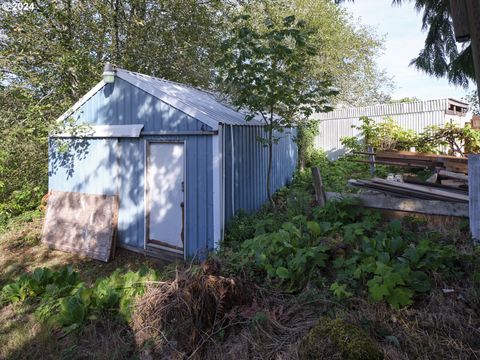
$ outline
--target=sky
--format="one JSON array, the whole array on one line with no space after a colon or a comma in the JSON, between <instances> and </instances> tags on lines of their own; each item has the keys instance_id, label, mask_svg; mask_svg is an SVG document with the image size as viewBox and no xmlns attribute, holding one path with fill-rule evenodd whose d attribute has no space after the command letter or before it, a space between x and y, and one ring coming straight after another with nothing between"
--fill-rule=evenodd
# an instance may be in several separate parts
<instances>
[{"instance_id":1,"label":"sky","mask_svg":"<svg viewBox=\"0 0 480 360\"><path fill-rule=\"evenodd\" d=\"M406 2L400 6L392 6L390 0L357 0L353 3L348 2L344 7L361 23L373 28L377 34L385 38L384 47L384 54L378 58L379 68L386 70L388 75L393 78L396 86L392 94L392 99L399 99L405 97L416 97L423 100L443 98L453 98L460 99L473 89L473 84L468 90L450 85L446 79L433 77L426 74L409 65L410 61L417 56L423 45L426 34L421 28L421 14L416 12L411 2Z\"/></svg>"}]
</instances>

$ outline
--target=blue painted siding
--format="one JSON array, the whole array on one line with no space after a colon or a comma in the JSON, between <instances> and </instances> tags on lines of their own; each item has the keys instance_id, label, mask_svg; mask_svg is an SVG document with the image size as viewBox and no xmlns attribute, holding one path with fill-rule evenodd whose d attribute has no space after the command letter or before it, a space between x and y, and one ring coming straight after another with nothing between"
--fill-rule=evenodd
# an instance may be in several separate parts
<instances>
[{"instance_id":1,"label":"blue painted siding","mask_svg":"<svg viewBox=\"0 0 480 360\"><path fill-rule=\"evenodd\" d=\"M266 138L267 134L261 126L224 126L225 146L224 152L225 160L225 218L227 222L234 214L241 210L250 213L258 211L267 200L266 181L268 158L268 148L258 141L257 137ZM275 134L279 139L278 143L273 146L272 192L288 184L296 167L297 159L297 146L293 139L296 131L288 128L285 132ZM234 172L232 176L232 130L233 132L233 166ZM232 203L232 180L234 196Z\"/></svg>"},{"instance_id":2,"label":"blue painted siding","mask_svg":"<svg viewBox=\"0 0 480 360\"><path fill-rule=\"evenodd\" d=\"M119 139L118 163L119 165L118 177L119 183L119 208L118 231L118 241L122 244L140 248L144 248L144 221L145 217L144 204L144 173L145 169L144 160L144 149L145 143L143 139Z\"/></svg>"},{"instance_id":3,"label":"blue painted siding","mask_svg":"<svg viewBox=\"0 0 480 360\"><path fill-rule=\"evenodd\" d=\"M72 140L63 139L59 141L63 141L68 142L71 146L72 151L79 151L77 155L70 157L74 153L58 153L55 151L57 142L50 140L49 183L49 189L62 191L81 192L90 194L107 195L112 195L116 194L116 183L112 181L117 170L116 157L115 155L118 139Z\"/></svg>"},{"instance_id":4,"label":"blue painted siding","mask_svg":"<svg viewBox=\"0 0 480 360\"><path fill-rule=\"evenodd\" d=\"M183 113L168 105L142 90L132 85L121 79L117 78L113 84L108 84L99 91L76 111L72 115L72 117L82 123L86 123L98 125L115 125L144 124L144 131L197 131L202 130L209 131L211 128L197 120Z\"/></svg>"},{"instance_id":5,"label":"blue painted siding","mask_svg":"<svg viewBox=\"0 0 480 360\"><path fill-rule=\"evenodd\" d=\"M213 195L213 177L219 174L214 174L212 134L184 135L185 131L212 131L210 127L163 102L135 86L117 77L114 84L107 84L76 110L72 116L80 122L96 125L115 125L144 124L143 134L137 138L70 140L86 152L80 152L80 158L71 154L60 154L55 151L55 140L51 139L49 188L53 190L70 191L96 194L119 195L118 243L143 249L145 234L145 149L147 141L185 141L185 247L187 256L202 255L214 246L214 217L215 207ZM268 148L257 141L257 137L266 137L263 127L257 126L222 125L225 146L223 155L225 168L225 220L229 220L234 213L243 210L251 213L259 209L267 201L266 180ZM297 149L293 140L294 132L289 130L279 135L279 143L274 146L273 169L273 191L288 183L295 168L297 159ZM148 132L169 131L169 135L149 135ZM235 149L232 154L232 141Z\"/></svg>"},{"instance_id":6,"label":"blue painted siding","mask_svg":"<svg viewBox=\"0 0 480 360\"><path fill-rule=\"evenodd\" d=\"M179 136L164 136L150 136L138 138L71 140L86 145L86 154L80 159L73 157L73 164L67 154L59 154L55 152L54 140L51 140L49 189L56 190L112 195L118 193L120 202L118 225L118 243L142 249L144 245L145 204L144 206L145 172L145 141L186 141L186 180L185 235L187 256L193 256L213 248L213 208L212 187L213 163L211 135ZM113 85L109 85L100 90L74 113L73 117L81 122L97 125L145 124L144 131L165 131L174 132L210 130L207 126L158 100L150 95L118 78Z\"/></svg>"}]
</instances>

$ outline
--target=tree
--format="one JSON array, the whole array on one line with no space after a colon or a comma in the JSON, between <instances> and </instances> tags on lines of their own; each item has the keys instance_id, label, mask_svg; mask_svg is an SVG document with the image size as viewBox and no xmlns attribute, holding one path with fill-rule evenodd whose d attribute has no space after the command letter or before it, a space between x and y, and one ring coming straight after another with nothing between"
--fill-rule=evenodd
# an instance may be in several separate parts
<instances>
[{"instance_id":1,"label":"tree","mask_svg":"<svg viewBox=\"0 0 480 360\"><path fill-rule=\"evenodd\" d=\"M34 9L22 11L0 11L0 109L0 189L0 218L15 215L37 204L47 185L48 133L55 124L55 119L100 80L104 62L110 61L121 67L195 85L206 87L212 86L212 70L218 57L219 43L225 27L225 16L230 6L220 0L203 1L197 0L62 0L56 1L34 0ZM37 189L32 197L32 189Z\"/></svg>"},{"instance_id":2,"label":"tree","mask_svg":"<svg viewBox=\"0 0 480 360\"><path fill-rule=\"evenodd\" d=\"M264 28L259 29L253 25L249 15L242 15L235 19L234 24L227 39L223 43L221 49L224 55L217 63L219 81L223 90L229 95L233 104L247 111L246 121L258 117L264 121L267 138L261 140L268 148L267 177L267 195L273 206L271 182L273 146L284 128L300 124L315 111L329 110L328 99L337 92L330 88L330 81L315 79L305 80L304 72L317 54L312 38L313 32L303 20L296 20L295 16L288 16L279 21L275 19L267 19Z\"/></svg>"},{"instance_id":3,"label":"tree","mask_svg":"<svg viewBox=\"0 0 480 360\"><path fill-rule=\"evenodd\" d=\"M471 110L474 115L480 115L480 108L479 95L477 90L474 90L466 96L464 100L469 103L470 107L470 112Z\"/></svg>"},{"instance_id":4,"label":"tree","mask_svg":"<svg viewBox=\"0 0 480 360\"><path fill-rule=\"evenodd\" d=\"M451 17L450 0L392 0L392 4L401 4L408 1L414 1L416 10L423 13L422 20L422 28L427 31L424 46L417 57L412 60L410 64L431 75L438 77L446 77L451 84L467 87L470 81L475 82L475 73L473 63L472 50L470 43L466 43L460 50L458 49L454 33ZM340 3L353 0L335 0L336 3Z\"/></svg>"},{"instance_id":5,"label":"tree","mask_svg":"<svg viewBox=\"0 0 480 360\"><path fill-rule=\"evenodd\" d=\"M336 5L329 0L251 0L245 2L237 11L251 15L252 25L259 29L265 28L265 20L270 19L278 21L291 14L305 21L307 27L319 29L311 35L311 40L316 49L321 49L312 59L309 66L305 66L305 79L324 79L327 75L340 93L332 101L343 105L356 106L362 106L385 102L393 87L393 81L387 77L385 71L378 69L375 58L382 52L382 40L368 28L355 22L346 10Z\"/></svg>"}]
</instances>

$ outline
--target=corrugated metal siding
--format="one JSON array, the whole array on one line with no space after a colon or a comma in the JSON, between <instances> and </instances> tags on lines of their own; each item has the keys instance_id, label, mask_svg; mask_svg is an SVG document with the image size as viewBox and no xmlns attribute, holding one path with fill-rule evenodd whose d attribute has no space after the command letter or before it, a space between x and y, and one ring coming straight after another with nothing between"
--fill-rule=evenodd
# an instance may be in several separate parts
<instances>
[{"instance_id":1,"label":"corrugated metal siding","mask_svg":"<svg viewBox=\"0 0 480 360\"><path fill-rule=\"evenodd\" d=\"M118 239L119 243L139 248L144 248L144 226L145 216L144 201L145 141L185 141L186 150L186 183L185 232L187 256L193 256L213 247L213 209L212 184L213 168L211 135L175 136L164 136L151 136L134 139L103 139L75 140L82 144L88 143L86 156L82 159L75 159L72 175L68 177L68 169L64 166L72 163L63 155L55 153L53 145L51 149L50 164L51 173L49 179L49 188L54 190L71 191L98 194L119 194L120 204L118 224L119 228ZM144 131L170 131L174 132L208 130L204 124L174 109L151 96L121 80L117 79L110 89L106 88L102 89L74 113L74 117L82 122L94 124L145 124ZM60 168L53 169L54 164L62 164L57 160L63 157L64 163Z\"/></svg>"},{"instance_id":2,"label":"corrugated metal siding","mask_svg":"<svg viewBox=\"0 0 480 360\"><path fill-rule=\"evenodd\" d=\"M233 107L229 105L217 94L198 89L191 86L157 78L150 76L121 69L117 69L117 74L133 81L138 82L138 86L145 88L153 89L153 95L164 98L167 103L169 98L174 100L176 104L171 103L172 107L176 105L180 107L185 106L185 109L192 109L196 112L206 115L212 120L221 123L235 125L247 125L249 126L262 125L262 118L259 116L247 122L244 113L238 111Z\"/></svg>"},{"instance_id":3,"label":"corrugated metal siding","mask_svg":"<svg viewBox=\"0 0 480 360\"><path fill-rule=\"evenodd\" d=\"M112 180L112 174L117 173L117 168L115 152L118 143L117 139L75 140L72 142L66 139L61 141L71 142L73 151L78 151L79 156L71 157L74 152L62 153L55 152L56 144L54 140L50 140L49 173L49 189L61 191L81 192L90 194L105 195L116 195L116 184Z\"/></svg>"},{"instance_id":4,"label":"corrugated metal siding","mask_svg":"<svg viewBox=\"0 0 480 360\"><path fill-rule=\"evenodd\" d=\"M212 130L208 126L160 101L142 90L133 86L121 79L117 78L113 84L108 84L93 96L76 111L73 113L72 117L80 122L98 125L113 125L144 124L144 131L187 131Z\"/></svg>"},{"instance_id":5,"label":"corrugated metal siding","mask_svg":"<svg viewBox=\"0 0 480 360\"><path fill-rule=\"evenodd\" d=\"M268 154L268 148L256 139L260 137L265 138L266 134L262 127L224 126L225 146L224 152L225 160L225 218L227 222L233 214L242 210L249 213L259 210L267 200L266 181ZM289 182L296 167L297 159L297 146L293 139L295 135L295 130L288 130L277 135L281 138L274 146L272 176L272 190L275 191ZM231 140L232 130L234 145L234 159L233 163L234 173L232 178L232 153ZM234 183L233 188L234 193L233 204L232 200L232 179Z\"/></svg>"},{"instance_id":6,"label":"corrugated metal siding","mask_svg":"<svg viewBox=\"0 0 480 360\"><path fill-rule=\"evenodd\" d=\"M315 118L320 119L319 126L319 134L315 139L315 146L325 151L330 159L336 159L345 153L345 150L341 144L341 138L349 136L359 136L359 131L351 127L360 124L359 118L362 116L367 116L378 122L384 121L386 117L392 117L403 128L413 130L418 133L422 132L427 126L437 125L442 125L449 122L454 122L462 126L465 124L466 116L450 115L445 114L449 104L449 99L436 100L398 104L391 104L359 108L341 109L329 113L321 114L315 114Z\"/></svg>"},{"instance_id":7,"label":"corrugated metal siding","mask_svg":"<svg viewBox=\"0 0 480 360\"><path fill-rule=\"evenodd\" d=\"M363 116L386 116L413 113L422 113L442 110L444 111L448 109L449 103L449 99L439 99L435 100L420 101L408 103L404 103L386 104L371 106L351 108L340 108L328 113L317 113L313 116L318 119L325 120L351 118L357 118ZM464 105L468 107L468 103Z\"/></svg>"}]
</instances>

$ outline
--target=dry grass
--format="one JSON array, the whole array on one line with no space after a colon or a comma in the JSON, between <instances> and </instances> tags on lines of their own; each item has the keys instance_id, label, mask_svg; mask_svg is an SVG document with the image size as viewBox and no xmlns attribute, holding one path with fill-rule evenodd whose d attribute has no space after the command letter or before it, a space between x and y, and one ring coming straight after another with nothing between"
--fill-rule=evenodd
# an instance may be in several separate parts
<instances>
[{"instance_id":1,"label":"dry grass","mask_svg":"<svg viewBox=\"0 0 480 360\"><path fill-rule=\"evenodd\" d=\"M136 304L133 319L133 326L138 345L143 348L148 347L155 357L169 359L183 359L187 356L191 358L201 356L203 348L217 334L224 331L233 324L230 311L235 307L247 305L252 301L251 289L238 279L228 278L203 272L194 274L187 270L176 272L175 279L151 284L145 295Z\"/></svg>"},{"instance_id":2,"label":"dry grass","mask_svg":"<svg viewBox=\"0 0 480 360\"><path fill-rule=\"evenodd\" d=\"M122 249L117 249L115 258L112 262L107 263L68 253L51 249L41 243L41 232L43 221L43 217L38 217L26 222L14 223L9 229L0 234L0 287L6 283L11 281L23 273L32 271L38 267L49 267L53 269L57 269L68 264L73 264L75 269L81 273L82 279L89 283L93 283L97 278L107 276L118 268L123 268L127 270L136 270L142 266L149 266L155 268L162 268L166 264L161 262L148 258L143 255Z\"/></svg>"}]
</instances>

